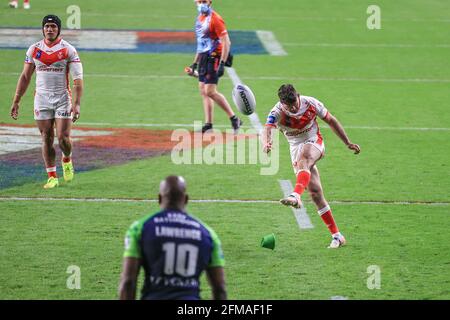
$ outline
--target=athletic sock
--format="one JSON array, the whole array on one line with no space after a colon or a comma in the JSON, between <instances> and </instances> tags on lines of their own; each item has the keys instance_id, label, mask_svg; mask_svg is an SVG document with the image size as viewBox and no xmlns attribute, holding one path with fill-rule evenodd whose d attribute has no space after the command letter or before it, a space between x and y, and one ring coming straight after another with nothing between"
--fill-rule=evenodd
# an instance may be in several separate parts
<instances>
[{"instance_id":1,"label":"athletic sock","mask_svg":"<svg viewBox=\"0 0 450 320\"><path fill-rule=\"evenodd\" d=\"M24 4L30 3L29 2L29 0L24 0Z\"/></svg>"},{"instance_id":2,"label":"athletic sock","mask_svg":"<svg viewBox=\"0 0 450 320\"><path fill-rule=\"evenodd\" d=\"M300 171L297 176L297 181L294 190L294 192L300 195L302 194L308 185L310 180L310 177L311 175L309 170L300 170Z\"/></svg>"},{"instance_id":3,"label":"athletic sock","mask_svg":"<svg viewBox=\"0 0 450 320\"><path fill-rule=\"evenodd\" d=\"M230 120L233 121L237 120L238 119L236 115L232 115L234 116L230 117Z\"/></svg>"},{"instance_id":4,"label":"athletic sock","mask_svg":"<svg viewBox=\"0 0 450 320\"><path fill-rule=\"evenodd\" d=\"M71 158L72 154L68 155L70 156L64 156L66 155L62 154L62 159L63 163L67 163L71 161Z\"/></svg>"},{"instance_id":5,"label":"athletic sock","mask_svg":"<svg viewBox=\"0 0 450 320\"><path fill-rule=\"evenodd\" d=\"M57 178L56 166L52 167L47 167L46 170L48 174L49 179L50 178L53 177L53 178Z\"/></svg>"},{"instance_id":6,"label":"athletic sock","mask_svg":"<svg viewBox=\"0 0 450 320\"><path fill-rule=\"evenodd\" d=\"M340 233L332 214L331 209L329 205L327 205L327 206L319 210L318 213L323 221L326 225L333 237L337 236L336 237L340 236Z\"/></svg>"}]
</instances>

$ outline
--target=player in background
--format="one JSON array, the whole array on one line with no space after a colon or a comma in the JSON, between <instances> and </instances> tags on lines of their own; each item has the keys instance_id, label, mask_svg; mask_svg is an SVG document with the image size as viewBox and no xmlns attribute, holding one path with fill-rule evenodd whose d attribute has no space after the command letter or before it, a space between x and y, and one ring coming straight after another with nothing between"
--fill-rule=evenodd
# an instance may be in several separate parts
<instances>
[{"instance_id":1,"label":"player in background","mask_svg":"<svg viewBox=\"0 0 450 320\"><path fill-rule=\"evenodd\" d=\"M327 123L336 135L343 141L346 146L356 154L360 153L360 147L350 141L344 129L337 119L329 112L321 102L312 97L300 95L291 84L285 84L280 87L278 93L279 101L270 112L268 116L263 137L264 152L270 152L272 147L272 128L278 128L283 132L289 143L292 163L297 180L293 193L279 201L285 205L298 208L302 207L301 196L305 189L309 190L310 195L318 210L319 215L327 226L332 236L332 241L329 248L338 248L346 243L344 236L340 233L332 214L331 209L323 194L317 163L324 155L325 147L316 118L318 117Z\"/></svg>"},{"instance_id":2,"label":"player in background","mask_svg":"<svg viewBox=\"0 0 450 320\"><path fill-rule=\"evenodd\" d=\"M18 0L14 0L9 2L9 7L17 9L18 7ZM30 0L23 0L23 7L24 9L28 9L32 8L30 6Z\"/></svg>"},{"instance_id":3,"label":"player in background","mask_svg":"<svg viewBox=\"0 0 450 320\"><path fill-rule=\"evenodd\" d=\"M56 155L54 147L55 127L60 148L62 152L62 165L65 182L73 181L74 171L72 160L72 145L70 135L72 123L78 120L80 115L80 106L83 89L83 71L81 62L74 47L60 37L61 27L61 20L56 15L48 15L43 18L42 25L44 39L34 44L28 49L23 70L19 78L11 109L11 117L16 121L19 113L20 100L27 90L33 74L36 70L36 87L34 99L34 116L43 141L42 153L48 175L48 181L43 187L47 189L57 187L59 183L56 170ZM69 72L74 80L73 86L75 93L75 98L72 102L72 95L69 82Z\"/></svg>"},{"instance_id":4,"label":"player in background","mask_svg":"<svg viewBox=\"0 0 450 320\"><path fill-rule=\"evenodd\" d=\"M219 238L213 230L196 218L186 213L185 208L188 201L185 180L179 176L169 176L160 183L159 200L161 211L147 216L133 223L127 233L125 240L125 248L123 266L123 270L119 287L119 299L135 299L137 279L140 269L144 268L145 276L144 284L142 290L142 299L175 300L195 300L200 299L200 276L205 269L212 291L212 298L216 300L225 300L227 296L225 285L224 259Z\"/></svg>"},{"instance_id":5,"label":"player in background","mask_svg":"<svg viewBox=\"0 0 450 320\"><path fill-rule=\"evenodd\" d=\"M225 63L227 61L230 51L231 43L224 21L220 15L211 8L212 0L195 0L198 12L198 16L196 20L195 29L197 40L197 51L193 64L190 66L191 76L198 67L199 83L199 89L202 97L205 117L205 122L201 132L205 132L213 128L213 107L215 102L223 109L230 119L232 127L236 133L243 122L236 116L225 96L217 91L217 87L219 79L224 73Z\"/></svg>"}]
</instances>

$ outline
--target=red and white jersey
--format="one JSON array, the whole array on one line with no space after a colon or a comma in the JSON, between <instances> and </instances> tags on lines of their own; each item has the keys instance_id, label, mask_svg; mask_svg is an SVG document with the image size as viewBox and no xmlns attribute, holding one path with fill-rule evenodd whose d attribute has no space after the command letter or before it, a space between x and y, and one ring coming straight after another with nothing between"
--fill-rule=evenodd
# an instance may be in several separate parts
<instances>
[{"instance_id":1,"label":"red and white jersey","mask_svg":"<svg viewBox=\"0 0 450 320\"><path fill-rule=\"evenodd\" d=\"M283 108L280 102L276 104L269 114L267 119L266 126L272 126L280 129L286 137L290 145L294 145L311 140L318 143L322 143L322 138L316 118L317 116L322 119L326 118L328 114L328 111L324 105L318 100L312 97L300 95L300 102L301 104L298 112L294 114Z\"/></svg>"},{"instance_id":2,"label":"red and white jersey","mask_svg":"<svg viewBox=\"0 0 450 320\"><path fill-rule=\"evenodd\" d=\"M49 92L60 93L70 91L69 84L69 72L70 64L81 62L75 48L66 41L60 38L58 41L49 46L42 40L34 44L27 50L25 62L26 63L35 65L36 77L36 92L41 93ZM77 72L76 77L72 74L74 79L82 79L82 73Z\"/></svg>"}]
</instances>

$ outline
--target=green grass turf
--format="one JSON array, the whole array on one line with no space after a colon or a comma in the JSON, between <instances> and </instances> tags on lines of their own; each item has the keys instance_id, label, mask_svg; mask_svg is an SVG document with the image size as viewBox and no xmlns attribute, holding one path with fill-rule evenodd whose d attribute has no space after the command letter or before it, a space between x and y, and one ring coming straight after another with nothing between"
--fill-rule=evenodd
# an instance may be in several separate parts
<instances>
[{"instance_id":1,"label":"green grass turf","mask_svg":"<svg viewBox=\"0 0 450 320\"><path fill-rule=\"evenodd\" d=\"M300 231L290 210L274 204L190 204L189 211L217 230L222 241L225 256L229 298L238 299L328 299L332 296L342 295L352 299L448 299L449 269L450 259L441 255L450 249L446 237L446 226L442 223L448 216L440 207L409 206L396 206L340 205L335 207L335 216L348 237L348 246L336 251L326 249L329 239L326 229L316 214L310 215L317 228L307 231ZM122 243L124 233L133 220L157 209L156 204L120 203L34 202L32 211L29 202L1 202L4 210L0 218L1 242L7 244L1 252L0 286L2 298L17 299L113 299L117 297L117 287L121 266ZM66 289L67 269L71 264L81 267L81 290ZM372 264L381 268L381 290L367 289L367 269ZM277 236L275 252L258 246L262 236L274 232ZM202 289L204 298L211 297L204 278ZM422 220L419 233L417 223Z\"/></svg>"},{"instance_id":2,"label":"green grass turf","mask_svg":"<svg viewBox=\"0 0 450 320\"><path fill-rule=\"evenodd\" d=\"M292 82L304 94L318 97L347 126L427 128L448 128L443 131L346 129L350 138L362 147L362 154L354 157L328 129L323 129L327 149L326 156L319 164L326 196L329 200L378 201L423 201L450 202L449 131L450 116L448 112L450 68L448 35L450 31L449 4L444 1L376 1L382 11L382 29L371 31L366 28L366 8L372 1L286 1L253 0L244 2L226 1L214 3L231 30L272 30L288 52L286 57L242 55L235 57L235 67L239 75L254 91L258 102L257 111L262 122L276 100L276 90L282 82ZM334 213L349 242L348 247L335 251L326 250L329 240L328 233L309 202L307 208L316 229L299 232L290 210L274 204L192 204L189 210L214 227L222 239L227 262L227 276L230 299L326 299L337 294L354 299L448 299L450 251L445 236L448 229L448 206L334 205ZM74 202L43 203L0 201L0 240L5 250L0 250L0 298L67 299L115 299L120 271L123 233L133 220L156 208L155 204L92 203ZM139 54L79 52L84 63L86 89L82 107L82 126L102 122L112 127L123 127L127 124L190 123L204 119L196 82L189 78L151 78L155 76L183 76L183 68L191 63L192 54ZM195 199L258 199L276 200L282 195L277 179L293 179L287 143L282 140L280 148L280 171L274 176L260 176L260 165L174 165L168 156L142 160L118 166L78 174L73 184L49 192L41 189L43 181L0 190L0 196L41 197L155 198L158 183L165 175L176 173L186 176L191 197ZM131 1L80 2L83 28L145 29L191 29L196 9L190 1ZM0 50L0 122L10 124L9 105L24 58L24 50ZM66 18L65 8L75 1L34 1L32 11L0 9L0 26L38 27L43 15L52 12ZM72 291L65 288L67 267L73 263L82 267L82 291ZM382 272L382 290L367 290L368 265L379 265ZM20 124L32 124L32 84L22 102ZM276 232L278 243L274 252L257 247L261 236ZM226 75L218 87L230 100L231 82ZM215 110L216 124L228 125L228 120L222 111ZM365 44L369 47L338 47L321 45L332 44ZM370 47L377 44L418 46L414 47ZM268 76L286 78L286 81L261 79ZM430 79L435 81L421 82L412 79ZM209 297L209 290L205 287L204 296Z\"/></svg>"}]
</instances>

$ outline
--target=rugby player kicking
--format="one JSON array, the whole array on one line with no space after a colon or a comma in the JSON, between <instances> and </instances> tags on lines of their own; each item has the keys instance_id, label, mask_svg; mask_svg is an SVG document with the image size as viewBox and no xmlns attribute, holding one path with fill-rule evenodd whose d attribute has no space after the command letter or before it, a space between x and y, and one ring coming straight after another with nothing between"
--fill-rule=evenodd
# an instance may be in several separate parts
<instances>
[{"instance_id":1,"label":"rugby player kicking","mask_svg":"<svg viewBox=\"0 0 450 320\"><path fill-rule=\"evenodd\" d=\"M78 54L74 47L60 37L61 29L61 21L56 15L48 15L43 18L42 25L44 39L32 45L27 51L23 70L18 82L10 113L13 119L17 120L19 113L19 104L28 87L35 69L36 71L36 87L34 99L34 117L42 137L42 153L48 175L48 179L43 188L48 189L57 187L59 183L56 171L56 155L54 146L55 126L59 146L62 151L62 164L64 180L69 183L74 177L74 168L72 162L72 147L70 135L72 123L79 119L81 98L83 91L83 70ZM73 102L68 77L69 72L74 80L73 86L75 93L75 98Z\"/></svg>"},{"instance_id":2,"label":"rugby player kicking","mask_svg":"<svg viewBox=\"0 0 450 320\"><path fill-rule=\"evenodd\" d=\"M317 116L327 123L338 137L343 141L346 146L356 154L360 153L360 147L350 141L344 129L337 119L329 112L321 102L312 97L300 95L291 84L283 84L278 91L279 101L270 112L268 116L263 137L264 152L269 153L272 147L272 128L279 128L289 141L292 164L297 178L293 193L279 201L283 204L297 208L302 207L301 195L307 188L319 214L333 236L329 248L338 248L346 244L344 236L340 233L332 214L331 209L324 196L318 169L316 163L324 156L325 146L316 120Z\"/></svg>"}]
</instances>

